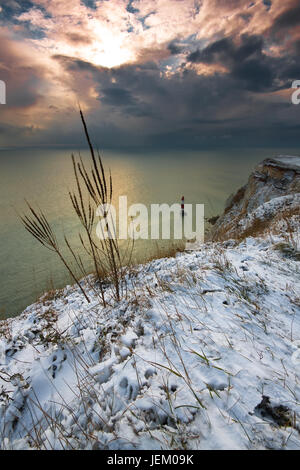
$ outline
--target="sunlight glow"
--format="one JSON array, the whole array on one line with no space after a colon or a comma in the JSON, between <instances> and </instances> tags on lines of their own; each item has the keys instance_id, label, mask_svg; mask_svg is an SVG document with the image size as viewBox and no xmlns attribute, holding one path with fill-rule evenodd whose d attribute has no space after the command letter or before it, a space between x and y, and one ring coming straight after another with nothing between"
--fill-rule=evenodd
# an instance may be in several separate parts
<instances>
[{"instance_id":1,"label":"sunlight glow","mask_svg":"<svg viewBox=\"0 0 300 470\"><path fill-rule=\"evenodd\" d=\"M105 28L97 23L95 23L91 32L91 44L85 44L73 46L68 45L67 47L72 49L72 55L82 59L88 61L97 66L101 66L109 68L119 66L125 63L132 62L135 58L135 54L130 45L125 43L128 35L124 32L118 33Z\"/></svg>"}]
</instances>

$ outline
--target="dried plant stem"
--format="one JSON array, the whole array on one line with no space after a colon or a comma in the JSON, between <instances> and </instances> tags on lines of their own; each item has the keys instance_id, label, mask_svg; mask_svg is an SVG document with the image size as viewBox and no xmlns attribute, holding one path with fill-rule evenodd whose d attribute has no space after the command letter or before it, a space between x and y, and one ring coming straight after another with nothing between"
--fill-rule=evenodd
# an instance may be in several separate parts
<instances>
[{"instance_id":1,"label":"dried plant stem","mask_svg":"<svg viewBox=\"0 0 300 470\"><path fill-rule=\"evenodd\" d=\"M80 115L91 158L91 167L88 171L80 154L78 162L72 154L73 169L76 186L76 190L69 193L72 206L80 222L84 229L87 240L84 240L79 232L79 236L82 246L93 263L97 280L99 285L101 300L104 306L106 306L104 286L104 279L110 280L113 288L113 296L115 300L120 301L124 292L127 292L125 273L126 273L126 266L130 265L133 251L134 241L130 241L126 250L121 254L114 223L108 210L104 212L104 227L101 226L108 236L99 237L97 244L93 236L93 232L96 212L99 207L109 207L112 201L113 188L111 172L107 178L99 151L95 152L88 131L83 113L80 108ZM43 212L34 210L31 205L27 202L31 215L21 217L22 222L28 232L49 250L56 253L78 286L88 302L88 297L59 248L56 238ZM65 242L80 271L85 275L86 273L80 255L73 250L68 239L64 237Z\"/></svg>"},{"instance_id":2,"label":"dried plant stem","mask_svg":"<svg viewBox=\"0 0 300 470\"><path fill-rule=\"evenodd\" d=\"M29 209L32 215L30 216L20 216L21 219L24 226L29 233L44 246L51 251L55 252L63 263L66 268L88 302L90 301L79 281L76 277L60 251L57 240L45 216L42 211L38 212L32 208L32 206L26 201Z\"/></svg>"}]
</instances>

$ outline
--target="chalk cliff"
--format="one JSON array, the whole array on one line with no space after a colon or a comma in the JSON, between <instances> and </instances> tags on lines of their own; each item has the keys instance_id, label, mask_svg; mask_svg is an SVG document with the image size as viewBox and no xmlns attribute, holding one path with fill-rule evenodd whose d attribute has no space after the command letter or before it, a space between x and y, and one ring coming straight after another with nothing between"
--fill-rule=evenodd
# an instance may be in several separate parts
<instances>
[{"instance_id":1,"label":"chalk cliff","mask_svg":"<svg viewBox=\"0 0 300 470\"><path fill-rule=\"evenodd\" d=\"M240 188L234 195L230 196L226 202L223 215L219 217L208 237L212 241L244 238L250 235L258 235L270 231L274 231L288 223L294 224L299 222L300 212L299 206L300 200L300 156L279 156L274 158L269 158L260 163L251 174L246 185Z\"/></svg>"}]
</instances>

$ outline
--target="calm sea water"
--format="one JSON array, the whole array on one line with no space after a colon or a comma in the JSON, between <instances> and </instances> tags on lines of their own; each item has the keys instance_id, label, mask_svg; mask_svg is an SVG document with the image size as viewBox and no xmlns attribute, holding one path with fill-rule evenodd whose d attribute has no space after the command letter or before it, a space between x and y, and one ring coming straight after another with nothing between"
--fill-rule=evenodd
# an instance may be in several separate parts
<instances>
[{"instance_id":1,"label":"calm sea water","mask_svg":"<svg viewBox=\"0 0 300 470\"><path fill-rule=\"evenodd\" d=\"M26 211L25 198L35 205L39 205L47 215L61 242L65 233L70 238L75 248L80 249L78 238L78 221L74 215L68 196L68 190L74 186L70 155L73 150L25 149L27 150L0 150L0 283L0 316L4 317L15 316L47 290L61 287L71 282L70 278L61 262L50 252L38 244L25 230L19 220L17 213ZM274 149L235 150L226 151L184 151L129 153L104 152L104 165L111 168L113 179L115 200L120 195L127 195L129 204L142 203L148 205L152 203L179 203L183 194L187 203L204 203L206 217L221 213L226 198L246 182L250 171L258 162L267 157L281 153L300 154L299 149L289 149L279 152ZM136 258L143 261L154 248L152 241L140 241L136 248ZM84 157L88 154L82 151Z\"/></svg>"}]
</instances>

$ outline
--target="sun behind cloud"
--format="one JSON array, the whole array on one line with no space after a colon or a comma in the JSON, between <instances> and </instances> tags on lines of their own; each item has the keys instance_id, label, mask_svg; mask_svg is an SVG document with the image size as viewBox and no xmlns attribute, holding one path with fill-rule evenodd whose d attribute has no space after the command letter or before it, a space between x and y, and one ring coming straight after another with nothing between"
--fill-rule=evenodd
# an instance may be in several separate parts
<instances>
[{"instance_id":1,"label":"sun behind cloud","mask_svg":"<svg viewBox=\"0 0 300 470\"><path fill-rule=\"evenodd\" d=\"M105 136L116 135L126 143L166 141L175 141L178 136L189 143L200 136L205 140L210 132L215 136L216 129L221 137L228 134L228 128L240 138L240 125L250 134L249 126L262 128L269 118L278 120L277 127L294 135L293 126L280 126L280 118L287 112L292 124L297 118L296 107L281 110L275 92L287 97L293 79L299 79L299 0L256 0L104 0L32 0L24 3L19 0L0 0L0 79L7 83L8 104L1 108L0 125L0 145L15 145L15 139L10 137L18 132L18 144L57 140L73 142L78 101L95 123L105 123ZM256 119L251 120L254 98ZM68 137L62 130L68 126Z\"/></svg>"}]
</instances>

